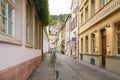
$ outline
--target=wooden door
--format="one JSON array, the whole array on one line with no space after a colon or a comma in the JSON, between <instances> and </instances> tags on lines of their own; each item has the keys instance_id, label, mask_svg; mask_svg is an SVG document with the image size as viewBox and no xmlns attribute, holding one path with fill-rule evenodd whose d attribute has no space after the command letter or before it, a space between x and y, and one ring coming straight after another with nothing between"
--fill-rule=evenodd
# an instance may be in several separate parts
<instances>
[{"instance_id":1,"label":"wooden door","mask_svg":"<svg viewBox=\"0 0 120 80\"><path fill-rule=\"evenodd\" d=\"M105 29L101 31L102 37L102 67L105 67L105 61L106 49L106 30Z\"/></svg>"}]
</instances>

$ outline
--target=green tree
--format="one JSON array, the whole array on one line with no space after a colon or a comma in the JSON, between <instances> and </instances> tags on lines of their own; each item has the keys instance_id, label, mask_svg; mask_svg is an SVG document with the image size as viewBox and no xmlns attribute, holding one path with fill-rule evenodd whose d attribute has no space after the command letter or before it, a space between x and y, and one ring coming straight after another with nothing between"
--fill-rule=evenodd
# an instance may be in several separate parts
<instances>
[{"instance_id":1,"label":"green tree","mask_svg":"<svg viewBox=\"0 0 120 80\"><path fill-rule=\"evenodd\" d=\"M58 21L62 24L64 24L65 18L66 18L68 14L61 14L59 15L50 15L50 21L49 25L55 25Z\"/></svg>"},{"instance_id":2,"label":"green tree","mask_svg":"<svg viewBox=\"0 0 120 80\"><path fill-rule=\"evenodd\" d=\"M49 23L49 9L48 0L34 0L35 6L37 13L38 18L39 16L39 20L41 20L42 24L42 39L43 37L43 27L48 25ZM43 38L41 42L42 44L42 49L41 47L42 57L42 61L43 59Z\"/></svg>"},{"instance_id":3,"label":"green tree","mask_svg":"<svg viewBox=\"0 0 120 80\"><path fill-rule=\"evenodd\" d=\"M48 0L34 0L36 9L38 16L41 21L43 25L43 26L47 26L49 23L49 9Z\"/></svg>"}]
</instances>

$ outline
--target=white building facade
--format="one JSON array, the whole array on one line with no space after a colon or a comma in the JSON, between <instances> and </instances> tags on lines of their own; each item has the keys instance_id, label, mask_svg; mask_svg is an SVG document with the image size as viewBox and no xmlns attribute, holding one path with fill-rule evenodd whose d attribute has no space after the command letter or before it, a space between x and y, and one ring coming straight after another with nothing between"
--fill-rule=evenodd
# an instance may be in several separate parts
<instances>
[{"instance_id":1,"label":"white building facade","mask_svg":"<svg viewBox=\"0 0 120 80\"><path fill-rule=\"evenodd\" d=\"M71 9L71 31L70 36L71 44L70 42L71 48L71 53L74 58L78 58L79 54L78 56L78 45L79 47L78 43L79 45L78 38L78 18L79 20L78 14L79 10L78 12L79 4L79 0L72 0Z\"/></svg>"},{"instance_id":2,"label":"white building facade","mask_svg":"<svg viewBox=\"0 0 120 80\"><path fill-rule=\"evenodd\" d=\"M71 51L70 46L70 30L71 24L70 26L71 20L71 14L67 16L65 23L65 51L66 55L72 55L70 49Z\"/></svg>"}]
</instances>

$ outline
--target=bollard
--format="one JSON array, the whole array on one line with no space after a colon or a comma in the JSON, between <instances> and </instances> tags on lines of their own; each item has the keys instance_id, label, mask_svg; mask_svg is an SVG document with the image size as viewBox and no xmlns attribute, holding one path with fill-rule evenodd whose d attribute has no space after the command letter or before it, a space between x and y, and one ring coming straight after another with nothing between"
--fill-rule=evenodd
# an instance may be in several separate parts
<instances>
[{"instance_id":1,"label":"bollard","mask_svg":"<svg viewBox=\"0 0 120 80\"><path fill-rule=\"evenodd\" d=\"M56 80L60 79L59 78L59 72L60 71L56 70Z\"/></svg>"}]
</instances>

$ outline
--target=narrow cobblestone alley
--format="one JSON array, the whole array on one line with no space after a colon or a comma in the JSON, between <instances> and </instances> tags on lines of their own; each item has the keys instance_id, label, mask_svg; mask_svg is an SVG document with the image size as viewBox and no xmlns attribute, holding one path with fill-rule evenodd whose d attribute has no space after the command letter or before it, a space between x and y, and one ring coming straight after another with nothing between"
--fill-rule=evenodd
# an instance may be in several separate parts
<instances>
[{"instance_id":1,"label":"narrow cobblestone alley","mask_svg":"<svg viewBox=\"0 0 120 80\"><path fill-rule=\"evenodd\" d=\"M45 57L44 61L40 63L40 65L38 67L32 74L28 80L55 80L51 78L54 78L54 72L53 74L54 69L53 71L53 66L50 62L50 57L51 55L50 54L46 54Z\"/></svg>"},{"instance_id":2,"label":"narrow cobblestone alley","mask_svg":"<svg viewBox=\"0 0 120 80\"><path fill-rule=\"evenodd\" d=\"M54 67L52 63L51 65L50 58L51 54L47 54L44 60L39 66L36 70L36 71L33 72L33 73L28 80L55 80L54 69ZM65 63L61 63L60 59L57 59L56 64L57 69L59 72L59 80L80 80L79 76L67 65Z\"/></svg>"},{"instance_id":3,"label":"narrow cobblestone alley","mask_svg":"<svg viewBox=\"0 0 120 80\"><path fill-rule=\"evenodd\" d=\"M59 80L120 80L120 77L119 76L112 73L106 70L99 68L95 66L90 65L77 60L73 59L68 56L60 54L57 54L57 59L56 63L57 67L56 65L58 72L59 70ZM28 80L55 80L54 72L54 68L52 64L50 62L50 54L47 54L45 59L39 66L36 70L31 76Z\"/></svg>"},{"instance_id":4,"label":"narrow cobblestone alley","mask_svg":"<svg viewBox=\"0 0 120 80\"><path fill-rule=\"evenodd\" d=\"M114 74L108 71L98 67L90 65L85 63L71 58L65 55L58 54L57 56L58 60L61 60L59 61L63 64L64 68L65 66L67 70L69 67L72 71L72 73L74 73L78 75L80 75L78 76L82 79L80 80L120 80L120 79L119 75Z\"/></svg>"}]
</instances>

